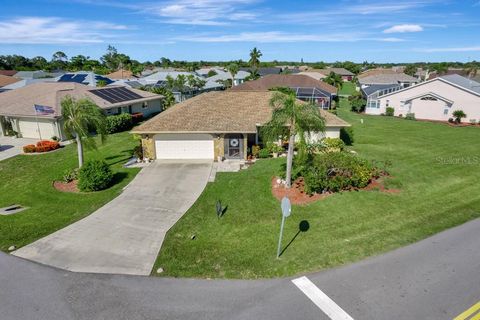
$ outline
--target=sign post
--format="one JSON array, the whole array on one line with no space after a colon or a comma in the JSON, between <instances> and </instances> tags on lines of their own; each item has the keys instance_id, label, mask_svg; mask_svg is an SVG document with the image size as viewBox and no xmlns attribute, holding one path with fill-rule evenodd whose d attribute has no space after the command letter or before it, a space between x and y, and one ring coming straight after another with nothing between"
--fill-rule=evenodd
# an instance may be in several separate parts
<instances>
[{"instance_id":1,"label":"sign post","mask_svg":"<svg viewBox=\"0 0 480 320\"><path fill-rule=\"evenodd\" d=\"M291 205L290 201L287 197L283 197L281 203L282 215L282 219L280 231L278 246L277 251L277 259L279 258L281 251L281 245L285 220L290 214L291 212Z\"/></svg>"}]
</instances>

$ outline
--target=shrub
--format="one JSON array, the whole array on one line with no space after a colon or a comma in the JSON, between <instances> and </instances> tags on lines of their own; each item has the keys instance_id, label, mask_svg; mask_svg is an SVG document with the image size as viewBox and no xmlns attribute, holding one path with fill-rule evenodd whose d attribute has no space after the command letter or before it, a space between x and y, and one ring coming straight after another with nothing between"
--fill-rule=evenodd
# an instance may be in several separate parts
<instances>
[{"instance_id":1,"label":"shrub","mask_svg":"<svg viewBox=\"0 0 480 320\"><path fill-rule=\"evenodd\" d=\"M387 106L385 115L388 116L394 116L394 108L392 107L388 107Z\"/></svg>"},{"instance_id":2,"label":"shrub","mask_svg":"<svg viewBox=\"0 0 480 320\"><path fill-rule=\"evenodd\" d=\"M74 168L76 169L69 169L64 172L63 177L63 181L67 183L78 179L78 176L79 172L78 168Z\"/></svg>"},{"instance_id":3,"label":"shrub","mask_svg":"<svg viewBox=\"0 0 480 320\"><path fill-rule=\"evenodd\" d=\"M310 161L310 165L304 165L302 175L305 181L305 191L310 194L317 192L317 193L329 191L334 192L356 188L362 188L367 186L371 180L378 172L368 161L360 158L352 154L344 152L338 152L336 153L323 153L315 155Z\"/></svg>"},{"instance_id":4,"label":"shrub","mask_svg":"<svg viewBox=\"0 0 480 320\"><path fill-rule=\"evenodd\" d=\"M415 115L415 113L408 113L405 115L405 119L408 120L416 120Z\"/></svg>"},{"instance_id":5,"label":"shrub","mask_svg":"<svg viewBox=\"0 0 480 320\"><path fill-rule=\"evenodd\" d=\"M113 174L109 166L105 161L97 160L94 160L86 162L79 171L79 181L78 186L81 191L97 191L105 189L109 186L113 178Z\"/></svg>"},{"instance_id":6,"label":"shrub","mask_svg":"<svg viewBox=\"0 0 480 320\"><path fill-rule=\"evenodd\" d=\"M325 152L338 152L343 150L345 146L345 144L341 139L337 138L325 138L323 139L322 139L321 143L323 146Z\"/></svg>"},{"instance_id":7,"label":"shrub","mask_svg":"<svg viewBox=\"0 0 480 320\"><path fill-rule=\"evenodd\" d=\"M260 146L256 145L253 145L252 148L252 156L257 157L259 156L259 151L261 150Z\"/></svg>"},{"instance_id":8,"label":"shrub","mask_svg":"<svg viewBox=\"0 0 480 320\"><path fill-rule=\"evenodd\" d=\"M60 140L57 136L53 136L52 135L51 140L59 142L58 141Z\"/></svg>"},{"instance_id":9,"label":"shrub","mask_svg":"<svg viewBox=\"0 0 480 320\"><path fill-rule=\"evenodd\" d=\"M354 135L353 128L351 127L345 127L340 129L340 138L345 144L346 145L350 146L353 145L354 139Z\"/></svg>"},{"instance_id":10,"label":"shrub","mask_svg":"<svg viewBox=\"0 0 480 320\"><path fill-rule=\"evenodd\" d=\"M360 113L364 111L366 106L367 102L360 93L356 93L356 94L349 96L348 100L349 100L351 107L351 111Z\"/></svg>"},{"instance_id":11,"label":"shrub","mask_svg":"<svg viewBox=\"0 0 480 320\"><path fill-rule=\"evenodd\" d=\"M338 113L336 109L332 109L334 110L328 110L329 113L336 115L338 115Z\"/></svg>"},{"instance_id":12,"label":"shrub","mask_svg":"<svg viewBox=\"0 0 480 320\"><path fill-rule=\"evenodd\" d=\"M449 118L448 121L450 123L454 123L454 119L453 118Z\"/></svg>"},{"instance_id":13,"label":"shrub","mask_svg":"<svg viewBox=\"0 0 480 320\"><path fill-rule=\"evenodd\" d=\"M143 149L141 145L136 145L138 146L135 146L132 153L133 153L133 156L140 160L143 159Z\"/></svg>"},{"instance_id":14,"label":"shrub","mask_svg":"<svg viewBox=\"0 0 480 320\"><path fill-rule=\"evenodd\" d=\"M270 142L268 142L266 146L266 150L267 149L269 153L279 153L284 151L283 147L280 146L276 143Z\"/></svg>"},{"instance_id":15,"label":"shrub","mask_svg":"<svg viewBox=\"0 0 480 320\"><path fill-rule=\"evenodd\" d=\"M127 113L123 113L123 114L111 116L106 117L106 130L108 134L110 134L125 131L131 129L131 128L133 124L132 117L131 115Z\"/></svg>"},{"instance_id":16,"label":"shrub","mask_svg":"<svg viewBox=\"0 0 480 320\"><path fill-rule=\"evenodd\" d=\"M470 119L469 122L470 120L470 124L475 125L477 123L476 119Z\"/></svg>"},{"instance_id":17,"label":"shrub","mask_svg":"<svg viewBox=\"0 0 480 320\"><path fill-rule=\"evenodd\" d=\"M23 147L23 152L26 153L32 153L36 152L36 146L32 144L28 145L27 145Z\"/></svg>"},{"instance_id":18,"label":"shrub","mask_svg":"<svg viewBox=\"0 0 480 320\"><path fill-rule=\"evenodd\" d=\"M270 153L268 149L264 148L265 149L260 149L258 153L258 157L261 158L266 158L270 157Z\"/></svg>"},{"instance_id":19,"label":"shrub","mask_svg":"<svg viewBox=\"0 0 480 320\"><path fill-rule=\"evenodd\" d=\"M464 110L456 110L451 114L453 115L455 119L455 123L459 124L460 123L462 118L466 118L468 116L462 111Z\"/></svg>"}]
</instances>

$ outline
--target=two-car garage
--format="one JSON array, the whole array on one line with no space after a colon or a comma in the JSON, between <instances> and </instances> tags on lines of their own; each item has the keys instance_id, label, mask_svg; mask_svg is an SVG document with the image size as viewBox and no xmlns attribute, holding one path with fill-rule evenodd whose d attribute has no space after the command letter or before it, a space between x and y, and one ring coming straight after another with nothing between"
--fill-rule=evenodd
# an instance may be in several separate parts
<instances>
[{"instance_id":1,"label":"two-car garage","mask_svg":"<svg viewBox=\"0 0 480 320\"><path fill-rule=\"evenodd\" d=\"M155 141L156 159L207 159L214 160L214 144L212 135L201 133L162 133L154 136Z\"/></svg>"}]
</instances>

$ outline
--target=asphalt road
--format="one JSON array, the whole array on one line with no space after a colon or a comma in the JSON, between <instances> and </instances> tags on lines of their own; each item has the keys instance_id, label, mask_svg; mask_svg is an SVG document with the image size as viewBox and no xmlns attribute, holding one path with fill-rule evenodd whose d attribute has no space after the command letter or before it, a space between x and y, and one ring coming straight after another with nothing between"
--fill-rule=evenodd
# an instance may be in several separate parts
<instances>
[{"instance_id":1,"label":"asphalt road","mask_svg":"<svg viewBox=\"0 0 480 320\"><path fill-rule=\"evenodd\" d=\"M221 319L330 319L290 281L295 278L251 281L178 279L120 275L74 273L44 266L2 253L0 257L0 319L47 319ZM311 280L354 319L438 320L451 319L480 300L480 218L461 226L448 230L418 243L347 266L308 275Z\"/></svg>"}]
</instances>

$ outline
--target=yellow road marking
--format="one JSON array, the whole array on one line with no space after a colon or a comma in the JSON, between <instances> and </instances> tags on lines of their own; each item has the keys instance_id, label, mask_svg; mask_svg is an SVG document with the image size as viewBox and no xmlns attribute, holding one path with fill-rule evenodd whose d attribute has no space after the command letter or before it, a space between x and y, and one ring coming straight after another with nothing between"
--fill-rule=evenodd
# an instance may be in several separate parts
<instances>
[{"instance_id":1,"label":"yellow road marking","mask_svg":"<svg viewBox=\"0 0 480 320\"><path fill-rule=\"evenodd\" d=\"M454 320L465 320L470 316L477 312L478 311L480 311L480 301L479 301L471 307L453 319ZM480 313L474 317L469 320L480 320Z\"/></svg>"}]
</instances>

